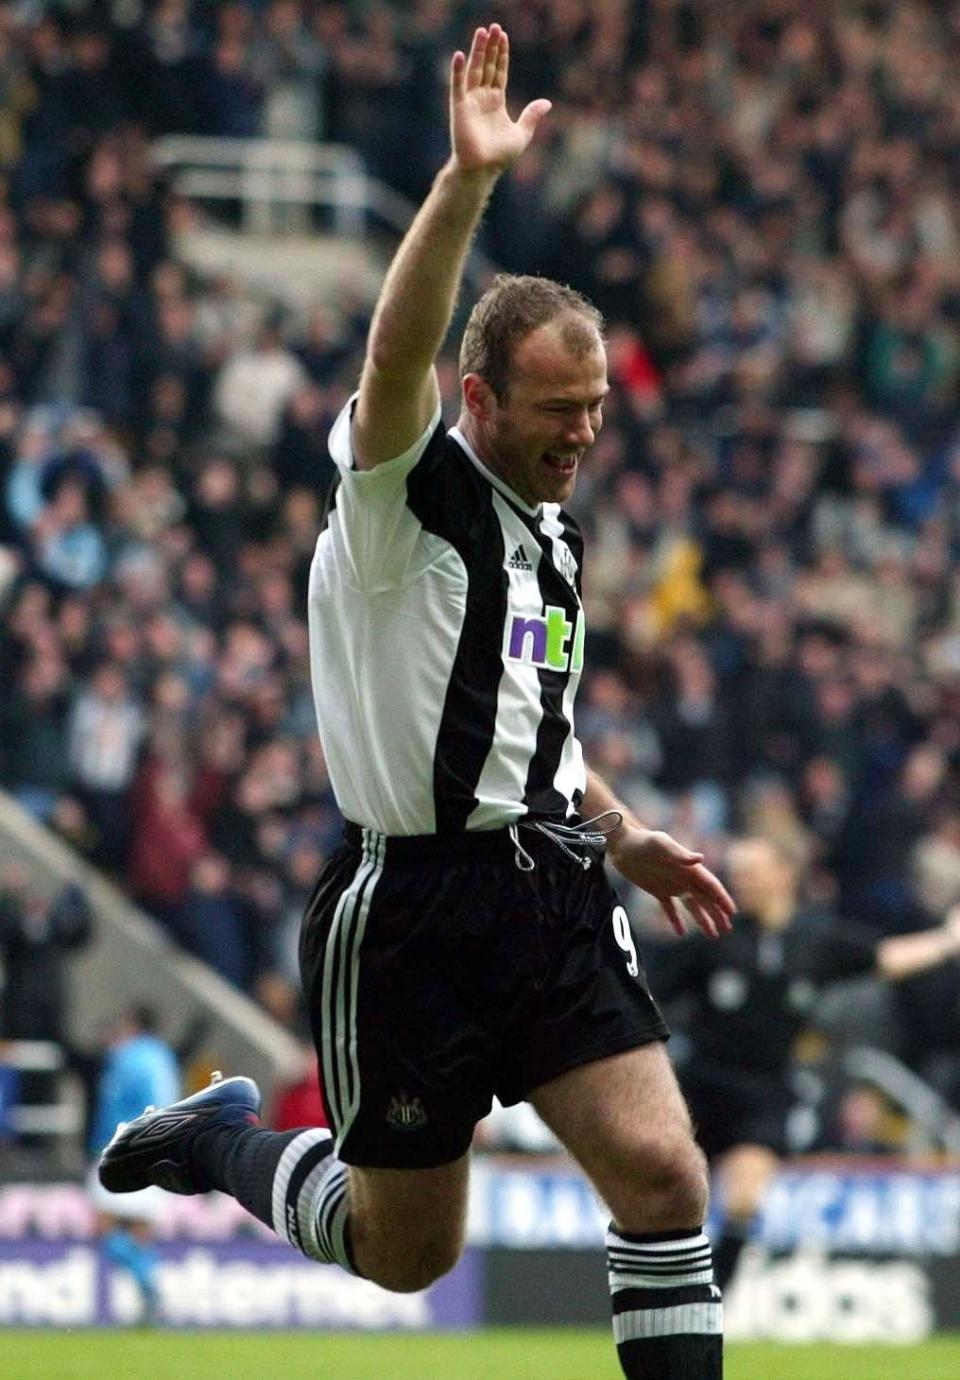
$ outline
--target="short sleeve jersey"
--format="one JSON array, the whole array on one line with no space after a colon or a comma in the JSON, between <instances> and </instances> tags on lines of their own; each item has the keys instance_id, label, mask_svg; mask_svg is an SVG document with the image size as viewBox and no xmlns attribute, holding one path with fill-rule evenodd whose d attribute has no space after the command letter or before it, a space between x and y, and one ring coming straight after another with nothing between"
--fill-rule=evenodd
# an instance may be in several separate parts
<instances>
[{"instance_id":1,"label":"short sleeve jersey","mask_svg":"<svg viewBox=\"0 0 960 1380\"><path fill-rule=\"evenodd\" d=\"M441 834L503 827L529 814L562 819L576 809L586 785L582 752L574 734L573 707L582 668L585 628L581 596L582 541L576 522L556 504L528 505L485 467L457 428L447 432L438 413L410 450L369 470L356 469L350 446L351 401L331 429L330 450L340 475L312 565L309 592L311 670L318 723L335 797L348 820L389 835Z\"/></svg>"}]
</instances>

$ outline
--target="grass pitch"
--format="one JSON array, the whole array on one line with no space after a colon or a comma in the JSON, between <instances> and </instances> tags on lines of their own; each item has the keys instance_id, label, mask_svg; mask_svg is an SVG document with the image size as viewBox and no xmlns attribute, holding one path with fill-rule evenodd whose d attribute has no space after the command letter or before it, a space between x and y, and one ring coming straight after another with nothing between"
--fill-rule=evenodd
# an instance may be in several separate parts
<instances>
[{"instance_id":1,"label":"grass pitch","mask_svg":"<svg viewBox=\"0 0 960 1380\"><path fill-rule=\"evenodd\" d=\"M189 1380L369 1380L615 1380L622 1379L608 1332L572 1330L535 1331L490 1329L463 1335L346 1336L339 1334L248 1334L151 1332L0 1332L0 1370L5 1380ZM960 1375L960 1338L941 1338L916 1346L879 1348L827 1346L730 1345L725 1380L957 1380Z\"/></svg>"}]
</instances>

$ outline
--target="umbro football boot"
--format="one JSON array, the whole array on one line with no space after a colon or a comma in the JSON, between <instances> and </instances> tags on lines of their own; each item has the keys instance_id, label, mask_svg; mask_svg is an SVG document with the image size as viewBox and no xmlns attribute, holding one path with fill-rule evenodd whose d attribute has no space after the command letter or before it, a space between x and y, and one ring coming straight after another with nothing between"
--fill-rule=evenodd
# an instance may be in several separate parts
<instances>
[{"instance_id":1,"label":"umbro football boot","mask_svg":"<svg viewBox=\"0 0 960 1380\"><path fill-rule=\"evenodd\" d=\"M100 1182L109 1191L117 1193L135 1192L153 1184L176 1194L191 1195L208 1191L212 1186L191 1162L190 1150L197 1132L216 1121L222 1124L257 1125L261 1103L260 1089L252 1079L242 1076L225 1079L216 1071L208 1087L193 1095L162 1108L147 1107L142 1115L129 1122L122 1122L100 1156L98 1168Z\"/></svg>"}]
</instances>

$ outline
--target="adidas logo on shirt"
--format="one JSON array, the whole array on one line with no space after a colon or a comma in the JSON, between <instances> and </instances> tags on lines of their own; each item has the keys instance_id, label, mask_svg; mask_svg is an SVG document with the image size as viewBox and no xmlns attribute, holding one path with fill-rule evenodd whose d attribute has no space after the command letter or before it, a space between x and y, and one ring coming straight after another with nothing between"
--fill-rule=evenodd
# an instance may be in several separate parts
<instances>
[{"instance_id":1,"label":"adidas logo on shirt","mask_svg":"<svg viewBox=\"0 0 960 1380\"><path fill-rule=\"evenodd\" d=\"M507 563L507 569L520 570L532 572L533 568L532 564L528 559L523 545L521 543L513 552Z\"/></svg>"}]
</instances>

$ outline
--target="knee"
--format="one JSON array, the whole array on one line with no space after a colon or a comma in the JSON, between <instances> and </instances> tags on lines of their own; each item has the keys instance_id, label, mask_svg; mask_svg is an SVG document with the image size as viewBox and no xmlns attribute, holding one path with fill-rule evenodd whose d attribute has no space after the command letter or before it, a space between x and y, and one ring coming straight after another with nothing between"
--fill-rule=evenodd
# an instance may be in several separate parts
<instances>
[{"instance_id":1,"label":"knee","mask_svg":"<svg viewBox=\"0 0 960 1380\"><path fill-rule=\"evenodd\" d=\"M677 1225L695 1225L703 1222L707 1210L709 1194L709 1178L705 1156L690 1134L683 1130L672 1136L666 1135L649 1145L643 1158L644 1178L648 1191L661 1199L664 1211L674 1217Z\"/></svg>"},{"instance_id":2,"label":"knee","mask_svg":"<svg viewBox=\"0 0 960 1380\"><path fill-rule=\"evenodd\" d=\"M706 1217L709 1195L709 1178L705 1156L686 1128L664 1129L658 1135L640 1141L633 1150L629 1173L624 1177L615 1201L609 1204L619 1226L626 1230L648 1231L677 1229L701 1225Z\"/></svg>"},{"instance_id":3,"label":"knee","mask_svg":"<svg viewBox=\"0 0 960 1380\"><path fill-rule=\"evenodd\" d=\"M725 1209L728 1216L737 1220L749 1220L757 1211L778 1168L778 1159L767 1147L749 1145L736 1148L724 1158L719 1167L720 1183Z\"/></svg>"},{"instance_id":4,"label":"knee","mask_svg":"<svg viewBox=\"0 0 960 1380\"><path fill-rule=\"evenodd\" d=\"M396 1242L385 1248L368 1252L368 1258L364 1260L364 1274L380 1286L396 1293L413 1293L423 1290L447 1273L457 1264L463 1244L458 1240L444 1237L436 1237L416 1241Z\"/></svg>"}]
</instances>

